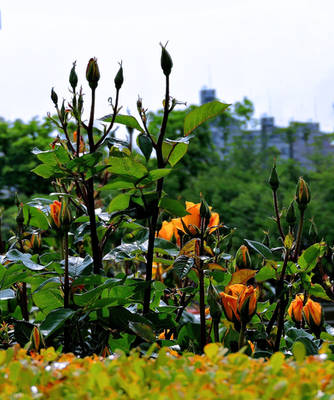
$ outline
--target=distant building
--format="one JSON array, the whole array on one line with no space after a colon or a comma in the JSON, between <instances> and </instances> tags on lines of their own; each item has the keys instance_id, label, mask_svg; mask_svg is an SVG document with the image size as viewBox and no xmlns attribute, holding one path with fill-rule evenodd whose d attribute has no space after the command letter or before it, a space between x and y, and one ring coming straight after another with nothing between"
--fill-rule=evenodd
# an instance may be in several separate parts
<instances>
[{"instance_id":1,"label":"distant building","mask_svg":"<svg viewBox=\"0 0 334 400\"><path fill-rule=\"evenodd\" d=\"M260 121L260 128L256 130L246 130L242 128L237 120L231 119L225 127L220 126L213 122L211 126L213 142L223 155L229 153L229 147L240 137L247 140L253 140L258 150L274 147L278 150L281 158L286 159L291 158L296 160L306 167L310 165L310 156L316 151L323 155L333 152L334 155L334 148L331 136L320 131L319 123L309 122L291 122L288 127L279 127L275 125L274 117L263 117ZM214 89L203 88L200 92L200 103L203 104L216 99L216 93Z\"/></svg>"}]
</instances>

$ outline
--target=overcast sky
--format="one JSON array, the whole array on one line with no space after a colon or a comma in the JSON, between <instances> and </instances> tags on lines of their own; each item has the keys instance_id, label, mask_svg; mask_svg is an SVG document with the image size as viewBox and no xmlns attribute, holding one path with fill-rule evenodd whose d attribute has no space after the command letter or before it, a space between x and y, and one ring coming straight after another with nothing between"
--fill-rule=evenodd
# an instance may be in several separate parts
<instances>
[{"instance_id":1,"label":"overcast sky","mask_svg":"<svg viewBox=\"0 0 334 400\"><path fill-rule=\"evenodd\" d=\"M101 76L98 92L98 117L111 112L106 100L114 94L113 80L118 68L118 61L123 60L125 80L121 93L120 103L135 114L137 96L142 96L144 105L152 111L160 108L164 90L162 73L160 67L160 43L169 40L168 48L174 63L171 79L171 94L179 100L195 104L199 102L199 91L204 85L215 88L219 99L231 103L248 96L255 104L256 116L273 115L278 125L286 125L290 121L319 121L323 130L334 131L334 22L334 0L328 0L177 0L162 1L154 0L94 0L55 0L0 0L2 26L0 32L0 115L7 120L18 118L28 120L34 116L42 117L53 108L50 98L50 90L53 85L59 97L69 98L68 77L72 62L76 59L78 74L88 92L84 77L86 65L90 57L98 57Z\"/></svg>"}]
</instances>

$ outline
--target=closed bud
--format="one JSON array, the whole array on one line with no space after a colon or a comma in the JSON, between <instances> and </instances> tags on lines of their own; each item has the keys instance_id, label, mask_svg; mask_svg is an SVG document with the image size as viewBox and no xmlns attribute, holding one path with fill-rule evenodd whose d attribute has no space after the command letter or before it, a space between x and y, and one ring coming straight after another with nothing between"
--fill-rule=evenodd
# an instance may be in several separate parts
<instances>
[{"instance_id":1,"label":"closed bud","mask_svg":"<svg viewBox=\"0 0 334 400\"><path fill-rule=\"evenodd\" d=\"M137 109L139 113L140 114L141 114L142 108L142 100L139 96L137 102Z\"/></svg>"},{"instance_id":2,"label":"closed bud","mask_svg":"<svg viewBox=\"0 0 334 400\"><path fill-rule=\"evenodd\" d=\"M205 220L206 226L209 222L211 217L211 213L210 209L208 205L204 199L202 199L200 205L200 217Z\"/></svg>"},{"instance_id":3,"label":"closed bud","mask_svg":"<svg viewBox=\"0 0 334 400\"><path fill-rule=\"evenodd\" d=\"M269 176L269 181L268 181L273 191L277 191L277 190L279 186L279 181L276 169L276 163L274 163L271 173L270 178Z\"/></svg>"},{"instance_id":4,"label":"closed bud","mask_svg":"<svg viewBox=\"0 0 334 400\"><path fill-rule=\"evenodd\" d=\"M24 219L23 206L20 206L18 212L18 214L16 218L16 222L19 227L22 227L24 222Z\"/></svg>"},{"instance_id":5,"label":"closed bud","mask_svg":"<svg viewBox=\"0 0 334 400\"><path fill-rule=\"evenodd\" d=\"M173 63L170 55L166 49L166 46L164 46L160 43L162 49L161 58L161 67L163 71L163 73L167 76L169 76L171 72L172 66L173 68Z\"/></svg>"},{"instance_id":6,"label":"closed bud","mask_svg":"<svg viewBox=\"0 0 334 400\"><path fill-rule=\"evenodd\" d=\"M114 80L115 86L117 90L121 90L120 89L124 81L123 73L122 62L120 63L120 67L116 75Z\"/></svg>"},{"instance_id":7,"label":"closed bud","mask_svg":"<svg viewBox=\"0 0 334 400\"><path fill-rule=\"evenodd\" d=\"M238 250L235 257L235 261L237 269L247 269L251 268L251 258L247 246L243 245L238 249Z\"/></svg>"},{"instance_id":8,"label":"closed bud","mask_svg":"<svg viewBox=\"0 0 334 400\"><path fill-rule=\"evenodd\" d=\"M212 284L211 281L208 290L208 295L207 299L209 304L210 314L213 320L217 320L219 321L222 314L222 310L220 302L220 297L221 297L216 289Z\"/></svg>"},{"instance_id":9,"label":"closed bud","mask_svg":"<svg viewBox=\"0 0 334 400\"><path fill-rule=\"evenodd\" d=\"M34 233L31 235L30 244L30 248L35 252L39 252L41 248L42 241L41 240L41 235L38 231L38 233Z\"/></svg>"},{"instance_id":10,"label":"closed bud","mask_svg":"<svg viewBox=\"0 0 334 400\"><path fill-rule=\"evenodd\" d=\"M99 69L96 58L91 58L87 66L86 73L86 78L89 84L90 88L94 90L97 88L99 79L100 79L100 74Z\"/></svg>"},{"instance_id":11,"label":"closed bud","mask_svg":"<svg viewBox=\"0 0 334 400\"><path fill-rule=\"evenodd\" d=\"M60 216L60 222L62 229L66 230L66 232L69 228L72 221L72 218L70 209L66 200L63 200L61 203Z\"/></svg>"},{"instance_id":12,"label":"closed bud","mask_svg":"<svg viewBox=\"0 0 334 400\"><path fill-rule=\"evenodd\" d=\"M63 123L64 121L65 123L66 117L65 102L65 100L63 100L62 105L60 111L60 117Z\"/></svg>"},{"instance_id":13,"label":"closed bud","mask_svg":"<svg viewBox=\"0 0 334 400\"><path fill-rule=\"evenodd\" d=\"M34 327L32 330L30 338L30 344L31 342L30 350L33 350L37 352L41 349L39 348L45 347L45 344L44 339L39 329L35 326Z\"/></svg>"},{"instance_id":14,"label":"closed bud","mask_svg":"<svg viewBox=\"0 0 334 400\"><path fill-rule=\"evenodd\" d=\"M308 185L302 177L300 177L297 185L296 192L296 201L300 210L305 210L307 206L308 203L310 202L311 198L310 190Z\"/></svg>"},{"instance_id":15,"label":"closed bud","mask_svg":"<svg viewBox=\"0 0 334 400\"><path fill-rule=\"evenodd\" d=\"M71 86L74 92L78 82L78 78L75 70L76 64L76 62L74 62L70 73L69 80Z\"/></svg>"},{"instance_id":16,"label":"closed bud","mask_svg":"<svg viewBox=\"0 0 334 400\"><path fill-rule=\"evenodd\" d=\"M78 110L80 114L83 112L83 106L84 102L83 99L82 88L80 88L80 91L78 99Z\"/></svg>"},{"instance_id":17,"label":"closed bud","mask_svg":"<svg viewBox=\"0 0 334 400\"><path fill-rule=\"evenodd\" d=\"M52 88L51 91L51 99L55 106L59 105L58 104L58 97L55 91L54 92L54 88Z\"/></svg>"},{"instance_id":18,"label":"closed bud","mask_svg":"<svg viewBox=\"0 0 334 400\"><path fill-rule=\"evenodd\" d=\"M289 206L287 210L286 218L286 222L291 226L295 225L296 221L296 217L294 207L294 201L292 201Z\"/></svg>"},{"instance_id":19,"label":"closed bud","mask_svg":"<svg viewBox=\"0 0 334 400\"><path fill-rule=\"evenodd\" d=\"M316 334L316 336L319 336L323 322L323 315L322 308L321 304L310 299L308 299L304 307L303 308L303 313L306 321L309 327L311 328L312 332Z\"/></svg>"},{"instance_id":20,"label":"closed bud","mask_svg":"<svg viewBox=\"0 0 334 400\"><path fill-rule=\"evenodd\" d=\"M302 321L303 317L303 307L304 295L302 294L297 294L294 300L292 300L288 309L288 314L298 327L299 327Z\"/></svg>"}]
</instances>

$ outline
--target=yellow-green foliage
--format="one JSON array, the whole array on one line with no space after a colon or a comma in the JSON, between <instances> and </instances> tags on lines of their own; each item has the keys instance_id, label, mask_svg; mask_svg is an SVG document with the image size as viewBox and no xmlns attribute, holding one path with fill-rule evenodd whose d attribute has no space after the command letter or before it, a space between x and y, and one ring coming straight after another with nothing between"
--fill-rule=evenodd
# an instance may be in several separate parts
<instances>
[{"instance_id":1,"label":"yellow-green foliage","mask_svg":"<svg viewBox=\"0 0 334 400\"><path fill-rule=\"evenodd\" d=\"M276 353L269 361L262 359L255 360L240 353L224 355L225 350L216 344L211 344L206 347L204 356L189 354L182 356L170 354L168 349L163 349L156 359L149 359L134 352L128 357L120 355L113 359L104 359L97 356L80 359L70 354L57 354L53 348L43 349L40 354L27 355L26 351L17 347L0 352L0 387L1 399L88 399L152 399L156 400L191 399L248 399L294 399L334 399L334 363L319 356L311 356L297 362L292 359L286 359L282 353Z\"/></svg>"}]
</instances>

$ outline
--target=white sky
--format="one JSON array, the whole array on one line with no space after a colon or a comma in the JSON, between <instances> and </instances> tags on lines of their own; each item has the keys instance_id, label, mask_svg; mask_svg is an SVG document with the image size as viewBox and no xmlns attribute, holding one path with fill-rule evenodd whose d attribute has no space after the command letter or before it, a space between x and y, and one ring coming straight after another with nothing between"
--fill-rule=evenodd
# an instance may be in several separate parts
<instances>
[{"instance_id":1,"label":"white sky","mask_svg":"<svg viewBox=\"0 0 334 400\"><path fill-rule=\"evenodd\" d=\"M170 0L165 2L156 0L89 0L0 0L2 27L0 31L0 115L9 120L20 118L27 120L34 116L42 117L54 109L50 99L50 90L53 85L60 98L69 98L68 77L73 61L77 59L77 71L87 93L88 89L84 79L86 65L90 57L98 57L101 76L98 92L98 117L111 112L106 99L114 94L113 80L118 68L118 61L123 60L125 80L121 93L121 104L135 114L138 93L142 97L144 105L152 111L160 108L164 90L162 72L160 68L160 43L169 40L168 48L174 63L171 78L171 95L190 104L199 102L199 90L205 85L215 88L219 99L230 103L248 96L255 104L256 116L273 115L278 125L286 125L290 120L319 121L323 130L334 130L334 21L334 0Z\"/></svg>"}]
</instances>

